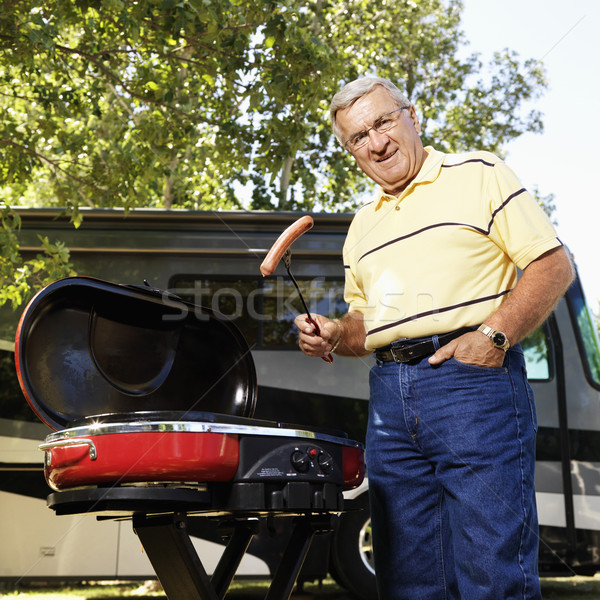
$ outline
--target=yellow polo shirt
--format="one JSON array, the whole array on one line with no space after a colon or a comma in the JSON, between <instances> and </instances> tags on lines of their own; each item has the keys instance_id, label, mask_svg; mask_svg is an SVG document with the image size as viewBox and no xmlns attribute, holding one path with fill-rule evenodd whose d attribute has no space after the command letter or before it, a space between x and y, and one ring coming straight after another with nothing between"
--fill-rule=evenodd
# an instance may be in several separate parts
<instances>
[{"instance_id":1,"label":"yellow polo shirt","mask_svg":"<svg viewBox=\"0 0 600 600\"><path fill-rule=\"evenodd\" d=\"M513 173L497 156L487 152L448 155L427 147L428 157L416 178L398 197L386 195L381 189L375 199L358 210L351 225L344 245L345 299L351 311L363 312L367 335L365 347L369 349L385 346L396 339L420 337L443 333L467 326L479 325L498 308L517 281L517 267L523 269L536 258L561 244L549 219Z\"/></svg>"}]
</instances>

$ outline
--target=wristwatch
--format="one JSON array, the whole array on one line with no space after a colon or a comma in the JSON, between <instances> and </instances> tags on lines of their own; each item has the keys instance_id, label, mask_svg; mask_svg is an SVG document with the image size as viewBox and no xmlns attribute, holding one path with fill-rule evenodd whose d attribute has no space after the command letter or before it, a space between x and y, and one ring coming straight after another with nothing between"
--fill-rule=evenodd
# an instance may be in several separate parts
<instances>
[{"instance_id":1,"label":"wristwatch","mask_svg":"<svg viewBox=\"0 0 600 600\"><path fill-rule=\"evenodd\" d=\"M494 329L490 327L485 324L481 324L477 330L481 332L489 338L492 342L495 347L501 349L506 352L510 348L510 344L506 335L502 332Z\"/></svg>"}]
</instances>

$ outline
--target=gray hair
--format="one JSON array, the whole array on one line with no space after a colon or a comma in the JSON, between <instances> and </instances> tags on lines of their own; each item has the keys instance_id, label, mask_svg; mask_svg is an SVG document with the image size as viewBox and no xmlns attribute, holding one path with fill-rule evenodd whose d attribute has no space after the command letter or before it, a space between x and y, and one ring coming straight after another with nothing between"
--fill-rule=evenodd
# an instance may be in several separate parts
<instances>
[{"instance_id":1,"label":"gray hair","mask_svg":"<svg viewBox=\"0 0 600 600\"><path fill-rule=\"evenodd\" d=\"M347 83L332 99L330 107L330 114L333 132L338 141L343 144L343 138L339 127L336 120L336 115L338 111L349 107L360 98L372 91L374 87L381 86L387 90L393 100L398 103L399 107L409 106L410 102L404 94L390 81L386 79L378 77L363 77Z\"/></svg>"}]
</instances>

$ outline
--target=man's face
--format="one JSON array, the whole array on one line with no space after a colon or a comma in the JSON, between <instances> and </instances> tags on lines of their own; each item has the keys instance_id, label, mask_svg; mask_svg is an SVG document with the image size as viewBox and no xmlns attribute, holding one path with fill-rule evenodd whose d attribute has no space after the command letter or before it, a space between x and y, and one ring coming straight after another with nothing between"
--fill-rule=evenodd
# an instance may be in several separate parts
<instances>
[{"instance_id":1,"label":"man's face","mask_svg":"<svg viewBox=\"0 0 600 600\"><path fill-rule=\"evenodd\" d=\"M374 130L369 131L369 140L366 145L352 152L359 167L364 173L383 188L386 193L398 195L418 173L427 155L419 138L420 126L413 107L393 114L400 115L393 127L384 133L379 133ZM345 141L360 131L369 129L382 115L400 108L383 87L377 85L371 92L359 99L348 108L337 112L336 120Z\"/></svg>"}]
</instances>

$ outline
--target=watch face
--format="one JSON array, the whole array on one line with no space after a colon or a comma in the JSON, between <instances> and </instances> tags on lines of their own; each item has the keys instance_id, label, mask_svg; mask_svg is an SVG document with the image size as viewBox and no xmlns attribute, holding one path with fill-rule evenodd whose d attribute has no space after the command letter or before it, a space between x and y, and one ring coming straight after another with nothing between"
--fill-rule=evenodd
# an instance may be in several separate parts
<instances>
[{"instance_id":1,"label":"watch face","mask_svg":"<svg viewBox=\"0 0 600 600\"><path fill-rule=\"evenodd\" d=\"M506 337L504 333L500 332L495 332L492 338L492 341L494 345L498 347L502 347L506 342Z\"/></svg>"}]
</instances>

